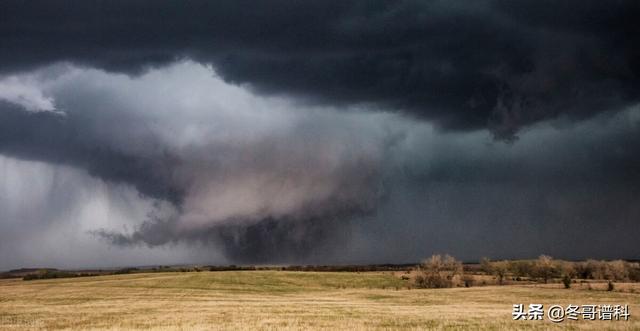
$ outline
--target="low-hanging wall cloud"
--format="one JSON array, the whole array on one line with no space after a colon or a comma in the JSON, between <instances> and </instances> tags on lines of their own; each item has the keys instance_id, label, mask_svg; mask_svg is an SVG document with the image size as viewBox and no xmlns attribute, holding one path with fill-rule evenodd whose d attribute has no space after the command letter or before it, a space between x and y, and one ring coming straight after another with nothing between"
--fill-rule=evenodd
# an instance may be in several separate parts
<instances>
[{"instance_id":1,"label":"low-hanging wall cloud","mask_svg":"<svg viewBox=\"0 0 640 331\"><path fill-rule=\"evenodd\" d=\"M243 230L279 221L269 235L284 231L280 236L293 241L308 241L327 232L320 227L314 234L296 238L294 232L309 231L314 222L338 227L336 219L371 213L382 194L381 175L384 152L394 135L384 130L385 124L371 119L361 120L362 111L340 113L330 109L308 109L301 113L292 102L282 99L257 97L238 87L226 84L210 68L191 62L184 62L131 79L126 76L65 66L38 71L41 89L55 101L55 111L32 112L5 100L0 116L0 151L6 155L22 159L64 164L86 170L91 175L109 182L131 185L144 196L171 204L170 211L155 212L134 234L115 234L98 228L93 232L118 244L140 244L159 245L183 239L210 240L212 230L230 241L238 227ZM288 245L285 240L277 240L277 244ZM264 238L255 238L260 242L269 241Z\"/></svg>"}]
</instances>

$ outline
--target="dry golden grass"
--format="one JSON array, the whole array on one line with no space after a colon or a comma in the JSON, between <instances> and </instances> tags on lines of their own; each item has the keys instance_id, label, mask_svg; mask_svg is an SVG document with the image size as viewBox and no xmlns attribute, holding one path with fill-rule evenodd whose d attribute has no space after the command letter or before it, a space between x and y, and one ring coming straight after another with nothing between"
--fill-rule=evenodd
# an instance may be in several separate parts
<instances>
[{"instance_id":1,"label":"dry golden grass","mask_svg":"<svg viewBox=\"0 0 640 331\"><path fill-rule=\"evenodd\" d=\"M530 329L544 330L561 328L599 330L605 329L628 330L640 330L640 320L633 315L640 312L640 296L636 293L611 292L581 289L562 290L558 285L534 286L497 286L445 289L408 290L404 282L388 273L329 273L261 271L237 272L161 273L93 277L37 281L7 280L0 281L0 330L58 329L71 330L119 330L142 329L146 330L277 329L489 329L499 330ZM630 321L576 321L554 324L548 321L513 321L511 317L513 303L542 303L546 306L553 304L628 304L631 315Z\"/></svg>"}]
</instances>

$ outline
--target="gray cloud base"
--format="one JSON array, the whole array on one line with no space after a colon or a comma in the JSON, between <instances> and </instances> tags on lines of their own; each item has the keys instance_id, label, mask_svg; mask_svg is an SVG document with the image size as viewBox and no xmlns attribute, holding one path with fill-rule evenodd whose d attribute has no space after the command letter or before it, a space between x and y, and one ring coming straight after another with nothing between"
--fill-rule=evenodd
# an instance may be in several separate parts
<instances>
[{"instance_id":1,"label":"gray cloud base","mask_svg":"<svg viewBox=\"0 0 640 331\"><path fill-rule=\"evenodd\" d=\"M374 211L382 195L380 182L384 150L388 148L393 134L385 133L385 124L374 116L355 111L342 114L334 109L296 109L296 104L286 100L257 97L240 88L222 82L211 69L192 62L184 62L134 78L72 67L53 67L34 73L45 94L52 96L58 112L33 112L8 102L0 103L0 153L15 158L72 166L109 183L130 186L146 198L156 200L159 207L150 210L146 220L130 232L122 233L121 229L91 229L91 233L118 245L131 246L142 244L153 246L182 242L219 243L227 256L241 261L287 260L303 257L328 239L340 237L339 228L355 215L365 215Z\"/></svg>"},{"instance_id":2,"label":"gray cloud base","mask_svg":"<svg viewBox=\"0 0 640 331\"><path fill-rule=\"evenodd\" d=\"M93 253L102 248L76 233L79 229L116 246L157 258L160 247L180 247L171 258L193 256L251 263L270 262L411 262L437 251L454 253L462 258L497 257L526 257L547 253L566 258L638 258L639 205L640 89L640 4L635 1L381 1L265 2L225 1L29 1L0 1L0 162L6 174L0 184L0 267L24 261L47 261L37 257L45 248L22 244L36 237L51 251L63 246L53 240L68 234ZM94 197L95 211L113 209L119 224L77 213L84 196ZM41 169L46 185L29 193L12 178L31 178ZM60 265L81 264L91 259L88 253L66 258L46 256ZM129 197L130 205L113 197ZM105 264L118 263L112 255ZM47 190L61 194L35 194ZM21 208L27 200L34 208ZM64 184L46 178L63 178Z\"/></svg>"},{"instance_id":3,"label":"gray cloud base","mask_svg":"<svg viewBox=\"0 0 640 331\"><path fill-rule=\"evenodd\" d=\"M637 256L638 178L639 114L637 106L600 115L579 123L562 119L531 125L513 145L495 141L487 131L444 133L430 125L394 114L352 109L315 108L286 99L261 97L222 81L211 69L189 60L132 77L95 70L64 66L47 68L31 73L43 94L52 98L59 113L30 111L5 101L0 112L0 153L11 158L66 165L103 181L110 187L125 186L142 196L126 229L72 214L75 198L57 199L50 195L40 214L60 231L72 231L82 221L84 232L129 249L193 244L201 261L207 249L234 262L258 263L269 262L410 262L437 251L456 253L460 258L533 256L542 252L566 258ZM11 213L4 216L4 221L26 219L24 226L10 228L5 243L49 232L33 222L28 210L10 206L27 198L6 182L5 193L0 201ZM20 256L39 255L35 247L21 252ZM69 189L62 186L61 197L65 197ZM122 210L120 202L111 208Z\"/></svg>"}]
</instances>

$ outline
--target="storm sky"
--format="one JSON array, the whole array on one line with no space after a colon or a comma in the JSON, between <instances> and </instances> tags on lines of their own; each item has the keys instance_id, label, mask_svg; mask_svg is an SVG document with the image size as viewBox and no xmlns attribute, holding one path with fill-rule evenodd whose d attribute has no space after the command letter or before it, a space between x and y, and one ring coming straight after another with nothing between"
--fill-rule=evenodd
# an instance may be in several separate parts
<instances>
[{"instance_id":1,"label":"storm sky","mask_svg":"<svg viewBox=\"0 0 640 331\"><path fill-rule=\"evenodd\" d=\"M219 264L411 263L438 252L471 261L481 258L530 258L544 253L563 259L640 257L640 24L640 4L636 1L189 1L0 1L0 269L36 266L73 268L186 263Z\"/></svg>"}]
</instances>

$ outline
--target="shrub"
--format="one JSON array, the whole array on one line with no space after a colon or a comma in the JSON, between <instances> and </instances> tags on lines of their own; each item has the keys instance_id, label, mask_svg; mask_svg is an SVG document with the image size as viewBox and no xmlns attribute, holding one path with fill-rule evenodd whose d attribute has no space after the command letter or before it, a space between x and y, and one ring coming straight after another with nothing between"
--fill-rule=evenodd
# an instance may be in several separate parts
<instances>
[{"instance_id":1,"label":"shrub","mask_svg":"<svg viewBox=\"0 0 640 331\"><path fill-rule=\"evenodd\" d=\"M464 275L462 276L462 280L463 282L465 287L472 287L474 283L474 278L470 275Z\"/></svg>"},{"instance_id":2,"label":"shrub","mask_svg":"<svg viewBox=\"0 0 640 331\"><path fill-rule=\"evenodd\" d=\"M419 268L419 275L415 278L415 282L418 287L427 288L444 288L456 286L456 277L462 276L463 272L462 263L451 256L447 255L443 256L439 255L434 255L423 262Z\"/></svg>"},{"instance_id":3,"label":"shrub","mask_svg":"<svg viewBox=\"0 0 640 331\"><path fill-rule=\"evenodd\" d=\"M571 277L569 275L565 274L562 279L562 282L564 286L564 288L569 289L571 286Z\"/></svg>"}]
</instances>

